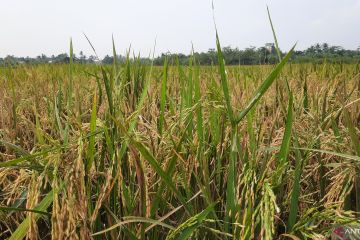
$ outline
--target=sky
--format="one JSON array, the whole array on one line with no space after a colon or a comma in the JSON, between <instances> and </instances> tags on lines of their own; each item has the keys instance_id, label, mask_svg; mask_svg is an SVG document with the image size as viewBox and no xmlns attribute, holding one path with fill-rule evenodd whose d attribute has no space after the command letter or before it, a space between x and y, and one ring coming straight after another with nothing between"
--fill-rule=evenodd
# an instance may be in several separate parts
<instances>
[{"instance_id":1,"label":"sky","mask_svg":"<svg viewBox=\"0 0 360 240\"><path fill-rule=\"evenodd\" d=\"M70 37L73 41L74 51L77 55L81 50L87 55L93 54L92 50L85 37L84 33L88 36L100 57L112 53L112 34L118 53L124 54L130 45L133 51L147 57L152 50L156 38L156 55L168 51L175 53L189 53L193 44L195 51L206 51L210 48L215 48L215 33L211 0L60 0L14 0L8 1L2 0L0 7L0 58L9 55L34 57L43 53L47 55L55 55L69 51ZM327 42L332 45L339 45L349 49L355 49L360 46L360 0L226 0L213 0L215 19L219 34L221 45L235 47L242 49L251 46L261 47L268 42L273 42L271 28L267 17L266 6L269 6L272 18L277 34L280 47L284 52L297 42L297 49L304 49L315 43Z\"/></svg>"}]
</instances>

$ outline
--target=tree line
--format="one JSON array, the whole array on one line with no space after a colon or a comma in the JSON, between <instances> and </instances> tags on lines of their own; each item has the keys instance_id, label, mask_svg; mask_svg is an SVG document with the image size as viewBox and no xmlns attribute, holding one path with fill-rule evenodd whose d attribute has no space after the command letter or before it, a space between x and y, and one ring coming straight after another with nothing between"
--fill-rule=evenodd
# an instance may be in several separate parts
<instances>
[{"instance_id":1,"label":"tree line","mask_svg":"<svg viewBox=\"0 0 360 240\"><path fill-rule=\"evenodd\" d=\"M332 46L326 43L321 44L317 43L302 51L298 50L293 53L291 61L295 63L304 63L315 62L320 63L324 61L332 62L351 63L356 63L360 62L360 47L355 50L348 50L340 46ZM278 58L275 47L273 43L268 43L261 47L249 47L241 50L237 48L227 47L223 47L223 53L226 64L231 65L250 65L275 64L278 60ZM194 52L193 54L171 53L163 53L154 59L154 65L163 65L166 58L172 62L178 62L183 65L188 64L189 60L193 56L197 62L202 65L206 65L217 64L217 54L215 49L210 49L206 52ZM47 63L51 64L62 63L69 63L69 54L63 53L58 55L47 56L43 54L34 58L28 57L23 57L7 56L4 58L0 58L0 64L40 64ZM84 64L113 64L113 56L106 55L103 59L98 59L95 55L87 56L80 52L78 56L74 54L73 59L75 63ZM135 59L125 56L118 55L117 58L118 62L124 62L128 59ZM139 58L137 59L145 63L151 63L151 58ZM281 51L280 50L281 54L286 54Z\"/></svg>"}]
</instances>

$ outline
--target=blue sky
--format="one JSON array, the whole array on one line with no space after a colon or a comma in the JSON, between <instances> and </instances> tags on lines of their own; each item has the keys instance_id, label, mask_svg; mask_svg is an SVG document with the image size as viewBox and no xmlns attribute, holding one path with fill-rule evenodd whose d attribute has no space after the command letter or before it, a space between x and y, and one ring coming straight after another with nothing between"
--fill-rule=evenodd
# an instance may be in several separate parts
<instances>
[{"instance_id":1,"label":"blue sky","mask_svg":"<svg viewBox=\"0 0 360 240\"><path fill-rule=\"evenodd\" d=\"M44 53L48 55L57 54L68 51L69 39L73 38L74 50L76 54L82 49L86 55L93 53L82 32L87 34L101 57L111 52L111 35L114 35L116 45L118 53L124 53L131 43L133 50L147 56L153 47L155 38L157 39L156 52L175 52L190 53L192 42L196 51L205 51L209 48L215 48L215 38L211 4L211 0L104 0L100 1L90 0L14 0L10 1L2 1L0 9L1 34L0 41L0 58L9 54L19 56L34 56ZM278 36L280 47L284 50L289 49L294 43L298 41L297 49L303 49L316 42L327 42L333 45L340 45L350 49L355 49L360 46L360 0L214 0L216 21L222 45L243 48L251 46L261 46L268 42L272 42L272 35L266 12L266 5L269 6Z\"/></svg>"}]
</instances>

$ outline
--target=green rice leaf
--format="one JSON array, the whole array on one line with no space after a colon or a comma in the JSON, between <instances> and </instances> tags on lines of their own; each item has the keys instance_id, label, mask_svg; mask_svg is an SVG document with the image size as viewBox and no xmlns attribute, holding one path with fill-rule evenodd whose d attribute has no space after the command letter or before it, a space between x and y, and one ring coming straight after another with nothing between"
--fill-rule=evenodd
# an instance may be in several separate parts
<instances>
[{"instance_id":1,"label":"green rice leaf","mask_svg":"<svg viewBox=\"0 0 360 240\"><path fill-rule=\"evenodd\" d=\"M202 223L206 218L208 214L213 210L214 205L210 205L204 210L200 213L196 215L191 217L181 224L174 230L170 231L169 235L166 238L166 240L185 240L190 238L196 229L200 227Z\"/></svg>"},{"instance_id":2,"label":"green rice leaf","mask_svg":"<svg viewBox=\"0 0 360 240\"><path fill-rule=\"evenodd\" d=\"M89 144L87 150L87 156L86 171L88 172L90 169L94 160L95 148L95 136L94 134L96 130L97 109L96 108L97 104L96 95L96 90L95 90L93 98L92 110L90 124L90 132L91 136L89 138Z\"/></svg>"},{"instance_id":3,"label":"green rice leaf","mask_svg":"<svg viewBox=\"0 0 360 240\"><path fill-rule=\"evenodd\" d=\"M180 202L184 205L185 209L187 209L188 211L187 203L184 198L180 192L176 187L172 180L171 175L169 175L169 173L164 172L159 163L142 143L137 141L131 140L131 144L140 152L145 159L152 167L155 171L162 179L166 184L175 194Z\"/></svg>"},{"instance_id":4,"label":"green rice leaf","mask_svg":"<svg viewBox=\"0 0 360 240\"><path fill-rule=\"evenodd\" d=\"M26 235L30 225L30 219L28 216L17 228L13 233L9 239L10 240L22 240ZM51 191L47 193L47 194L43 199L38 205L37 207L33 209L34 211L41 212L45 212L48 207L52 204L54 191L53 188ZM40 216L41 215L40 213L36 213L35 216L36 221Z\"/></svg>"},{"instance_id":5,"label":"green rice leaf","mask_svg":"<svg viewBox=\"0 0 360 240\"><path fill-rule=\"evenodd\" d=\"M292 54L296 45L294 45L284 58L282 60L268 76L258 89L256 90L251 99L245 107L240 113L236 119L236 123L239 123L247 114L251 109L260 99L271 85L280 73L284 66L288 61Z\"/></svg>"},{"instance_id":6,"label":"green rice leaf","mask_svg":"<svg viewBox=\"0 0 360 240\"><path fill-rule=\"evenodd\" d=\"M229 88L228 84L227 75L225 67L225 61L223 56L222 51L220 44L220 42L217 31L216 32L216 42L218 59L219 69L220 74L221 78L221 83L224 95L227 111L228 116L231 123L234 124L235 120L232 107L231 104L231 100L229 92Z\"/></svg>"},{"instance_id":7,"label":"green rice leaf","mask_svg":"<svg viewBox=\"0 0 360 240\"><path fill-rule=\"evenodd\" d=\"M121 227L124 225L132 223L148 223L153 224L167 228L172 230L175 227L171 227L173 226L167 224L160 221L155 220L147 218L141 217L132 216L128 216L123 218L123 221L121 221L115 224L110 227L98 232L92 234L92 236L95 236L103 234L119 227Z\"/></svg>"}]
</instances>

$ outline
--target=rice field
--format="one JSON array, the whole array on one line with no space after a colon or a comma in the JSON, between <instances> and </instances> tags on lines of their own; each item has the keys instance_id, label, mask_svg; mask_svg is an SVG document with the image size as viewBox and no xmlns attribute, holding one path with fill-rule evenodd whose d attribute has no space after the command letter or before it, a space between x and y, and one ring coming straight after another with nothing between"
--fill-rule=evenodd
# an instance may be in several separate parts
<instances>
[{"instance_id":1,"label":"rice field","mask_svg":"<svg viewBox=\"0 0 360 240\"><path fill-rule=\"evenodd\" d=\"M291 49L286 56L280 56L278 65L250 66L224 66L220 43L217 38L217 50L219 65L200 66L193 57L186 66L179 65L176 59L168 59L162 68L141 63L140 59L128 57L125 63L114 62L111 66L72 64L72 43L70 49L70 64L63 64L4 66L0 67L0 239L271 239L329 239L334 226L348 224L359 225L360 201L360 64L291 64Z\"/></svg>"}]
</instances>

